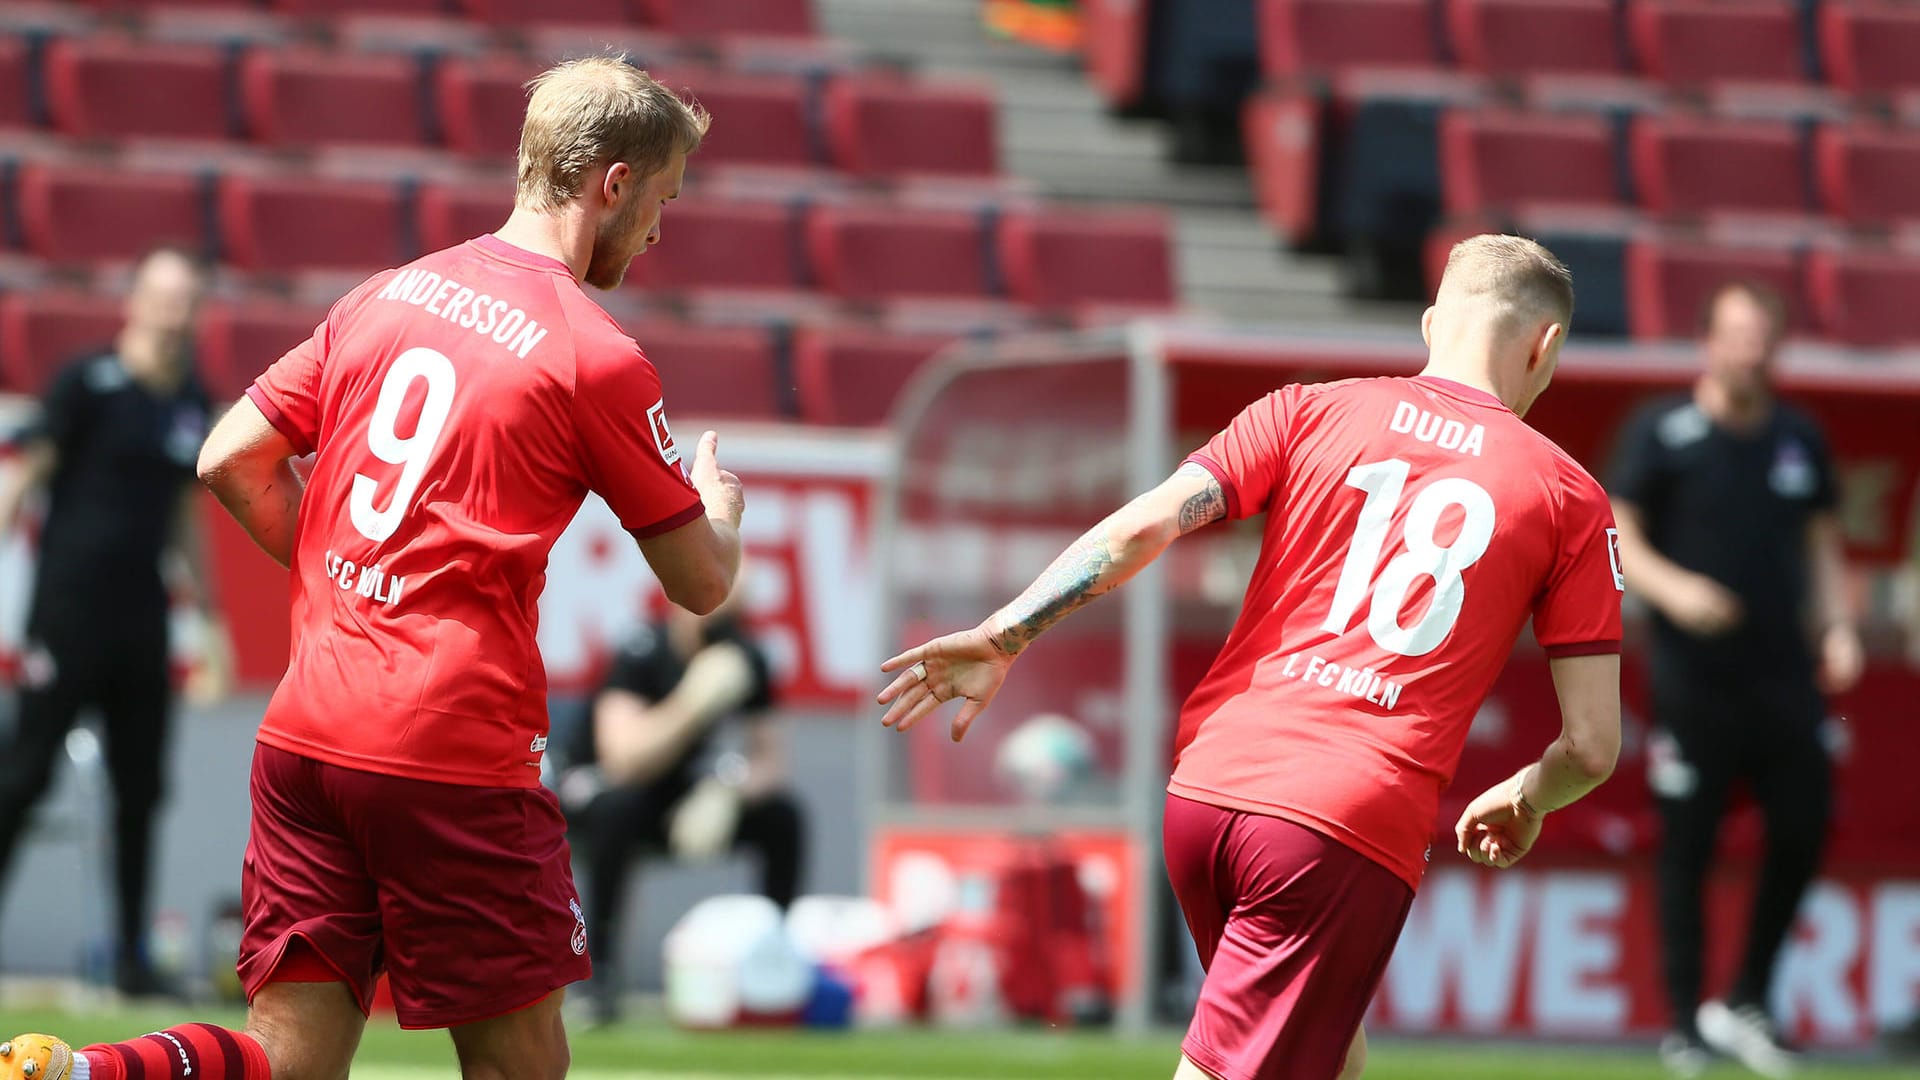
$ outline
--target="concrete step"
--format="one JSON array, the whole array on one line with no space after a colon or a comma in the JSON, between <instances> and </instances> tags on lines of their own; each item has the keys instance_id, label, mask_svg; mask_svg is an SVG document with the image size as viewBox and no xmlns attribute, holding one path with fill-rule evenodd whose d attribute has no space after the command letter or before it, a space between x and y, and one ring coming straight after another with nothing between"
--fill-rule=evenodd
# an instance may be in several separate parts
<instances>
[{"instance_id":1,"label":"concrete step","mask_svg":"<svg viewBox=\"0 0 1920 1080\"><path fill-rule=\"evenodd\" d=\"M1391 306L1385 312L1343 300L1333 260L1288 254L1258 216L1245 169L1177 166L1166 161L1167 131L1156 123L1113 119L1080 68L1080 61L992 38L981 25L979 0L816 0L824 30L877 55L905 62L924 75L972 80L992 87L998 100L1002 168L1037 184L1046 196L1065 201L1142 203L1172 211L1176 222L1176 266L1186 302L1222 317L1259 322L1324 323L1337 316L1372 323L1406 322L1407 313Z\"/></svg>"}]
</instances>

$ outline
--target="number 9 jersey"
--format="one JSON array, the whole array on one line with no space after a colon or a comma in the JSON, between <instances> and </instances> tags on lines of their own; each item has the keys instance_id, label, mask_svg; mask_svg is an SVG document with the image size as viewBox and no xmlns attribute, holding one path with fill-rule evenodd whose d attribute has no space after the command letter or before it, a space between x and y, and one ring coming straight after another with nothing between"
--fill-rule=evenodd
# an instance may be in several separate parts
<instances>
[{"instance_id":1,"label":"number 9 jersey","mask_svg":"<svg viewBox=\"0 0 1920 1080\"><path fill-rule=\"evenodd\" d=\"M536 787L547 733L546 680L536 644L537 610L550 550L590 490L601 495L632 534L642 539L689 524L704 512L666 425L659 377L638 347L582 290L565 265L486 236L377 275L338 302L310 339L274 363L246 393L298 452L317 454L301 504L291 568L292 644L289 666L260 727L259 742L343 767L440 782L493 787Z\"/></svg>"},{"instance_id":2,"label":"number 9 jersey","mask_svg":"<svg viewBox=\"0 0 1920 1080\"><path fill-rule=\"evenodd\" d=\"M1470 724L1530 616L1537 641L1554 657L1619 651L1623 581L1610 508L1603 489L1581 466L1488 393L1432 376L1288 386L1254 403L1191 458L1220 480L1232 519L1267 513L1260 559L1230 637L1181 712L1170 792L1195 801L1292 820L1341 841L1418 887L1442 792L1453 776Z\"/></svg>"}]
</instances>

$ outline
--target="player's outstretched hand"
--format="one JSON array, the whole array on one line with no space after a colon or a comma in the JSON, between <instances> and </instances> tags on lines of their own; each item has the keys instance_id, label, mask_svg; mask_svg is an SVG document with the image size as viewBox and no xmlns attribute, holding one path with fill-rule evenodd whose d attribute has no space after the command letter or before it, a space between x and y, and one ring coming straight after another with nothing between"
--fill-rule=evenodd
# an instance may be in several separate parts
<instances>
[{"instance_id":1,"label":"player's outstretched hand","mask_svg":"<svg viewBox=\"0 0 1920 1080\"><path fill-rule=\"evenodd\" d=\"M698 443L689 477L690 481L700 495L709 515L722 517L737 528L741 520L745 501L743 485L739 477L719 465L717 459L718 433L710 430L703 433Z\"/></svg>"},{"instance_id":2,"label":"player's outstretched hand","mask_svg":"<svg viewBox=\"0 0 1920 1080\"><path fill-rule=\"evenodd\" d=\"M1014 658L994 646L983 626L941 637L891 658L882 665L882 672L900 674L876 697L879 704L889 706L882 724L905 731L952 699L963 699L951 728L951 738L960 742L976 717L985 709L1002 685Z\"/></svg>"},{"instance_id":3,"label":"player's outstretched hand","mask_svg":"<svg viewBox=\"0 0 1920 1080\"><path fill-rule=\"evenodd\" d=\"M1509 779L1488 789L1472 801L1463 813L1456 826L1458 851L1476 863L1503 869L1514 865L1528 853L1540 834L1545 814L1527 814L1515 804L1515 779Z\"/></svg>"}]
</instances>

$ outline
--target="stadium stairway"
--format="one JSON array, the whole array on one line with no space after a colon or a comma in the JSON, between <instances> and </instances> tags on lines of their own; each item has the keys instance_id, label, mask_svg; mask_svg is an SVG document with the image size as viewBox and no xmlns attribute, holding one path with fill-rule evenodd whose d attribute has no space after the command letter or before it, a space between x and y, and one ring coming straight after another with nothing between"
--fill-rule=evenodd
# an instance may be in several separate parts
<instances>
[{"instance_id":1,"label":"stadium stairway","mask_svg":"<svg viewBox=\"0 0 1920 1080\"><path fill-rule=\"evenodd\" d=\"M968 78L993 87L998 97L1002 164L1007 172L1038 184L1049 197L1067 201L1152 203L1166 209L1176 220L1177 275L1188 307L1236 321L1386 324L1406 328L1410 316L1408 305L1358 301L1342 296L1340 259L1286 252L1258 215L1246 169L1170 164L1162 126L1111 118L1074 59L991 38L982 27L979 0L815 0L823 31L887 57L897 58L930 75Z\"/></svg>"}]
</instances>

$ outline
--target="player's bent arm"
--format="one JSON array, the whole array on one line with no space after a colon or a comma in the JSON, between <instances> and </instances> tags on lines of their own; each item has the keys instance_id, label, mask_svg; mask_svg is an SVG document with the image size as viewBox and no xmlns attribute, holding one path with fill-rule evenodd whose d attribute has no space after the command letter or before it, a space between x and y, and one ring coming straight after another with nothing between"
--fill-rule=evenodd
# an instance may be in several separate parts
<instances>
[{"instance_id":1,"label":"player's bent arm","mask_svg":"<svg viewBox=\"0 0 1920 1080\"><path fill-rule=\"evenodd\" d=\"M197 465L198 476L262 549L284 567L290 565L300 504L305 484L291 463L296 447L270 422L250 398L242 397L218 422L203 445Z\"/></svg>"},{"instance_id":2,"label":"player's bent arm","mask_svg":"<svg viewBox=\"0 0 1920 1080\"><path fill-rule=\"evenodd\" d=\"M1114 512L1071 544L1021 595L990 617L984 625L992 645L1008 656L1015 656L1048 628L1097 597L1115 589L1157 559L1175 539L1226 516L1227 503L1219 481L1205 468L1189 461L1162 483Z\"/></svg>"},{"instance_id":3,"label":"player's bent arm","mask_svg":"<svg viewBox=\"0 0 1920 1080\"><path fill-rule=\"evenodd\" d=\"M642 553L670 601L698 615L708 615L724 603L732 591L740 564L741 548L737 525L705 514L686 525L638 542Z\"/></svg>"},{"instance_id":4,"label":"player's bent arm","mask_svg":"<svg viewBox=\"0 0 1920 1080\"><path fill-rule=\"evenodd\" d=\"M680 681L666 697L654 703L630 691L611 687L596 697L592 718L598 762L607 780L615 784L647 783L657 778L678 761L714 720L740 705L752 694L752 666L737 647L721 645L707 648L695 657Z\"/></svg>"},{"instance_id":5,"label":"player's bent arm","mask_svg":"<svg viewBox=\"0 0 1920 1080\"><path fill-rule=\"evenodd\" d=\"M1814 614L1820 634L1821 673L1823 688L1832 693L1844 693L1856 684L1864 670L1865 655L1849 596L1843 529L1833 512L1821 512L1812 517L1807 526L1807 561L1811 569Z\"/></svg>"},{"instance_id":6,"label":"player's bent arm","mask_svg":"<svg viewBox=\"0 0 1920 1080\"><path fill-rule=\"evenodd\" d=\"M1518 790L1528 808L1543 814L1572 804L1599 786L1611 775L1617 760L1621 739L1620 660L1617 653L1552 659L1550 668L1561 710L1562 730L1536 763L1523 772Z\"/></svg>"},{"instance_id":7,"label":"player's bent arm","mask_svg":"<svg viewBox=\"0 0 1920 1080\"><path fill-rule=\"evenodd\" d=\"M30 494L46 485L53 475L58 459L54 444L48 438L33 438L23 446L15 467L4 477L4 484L0 486L0 539L9 535L17 524L22 510Z\"/></svg>"}]
</instances>

